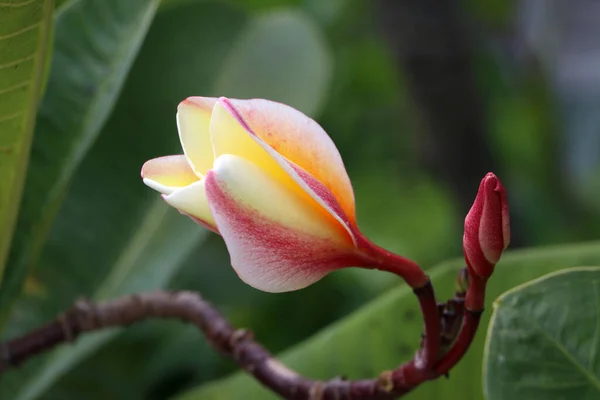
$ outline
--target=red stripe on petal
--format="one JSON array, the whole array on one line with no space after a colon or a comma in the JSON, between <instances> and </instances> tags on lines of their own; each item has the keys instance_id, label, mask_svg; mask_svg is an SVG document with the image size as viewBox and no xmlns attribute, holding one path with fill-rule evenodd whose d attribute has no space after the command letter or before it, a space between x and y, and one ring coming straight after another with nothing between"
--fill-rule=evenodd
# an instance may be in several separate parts
<instances>
[{"instance_id":1,"label":"red stripe on petal","mask_svg":"<svg viewBox=\"0 0 600 400\"><path fill-rule=\"evenodd\" d=\"M331 271L344 267L360 264L361 260L356 256L354 247L344 247L332 240L317 238L281 225L266 219L255 210L243 206L220 187L213 171L209 171L206 177L206 191L212 213L220 232L224 239L231 257L231 263L240 278L248 284L258 289L269 292L284 292L303 288L319 280Z\"/></svg>"},{"instance_id":2,"label":"red stripe on petal","mask_svg":"<svg viewBox=\"0 0 600 400\"><path fill-rule=\"evenodd\" d=\"M239 113L228 98L224 97L220 97L218 101L222 104L225 109L234 117L243 128L254 136L256 135L244 119Z\"/></svg>"},{"instance_id":3,"label":"red stripe on petal","mask_svg":"<svg viewBox=\"0 0 600 400\"><path fill-rule=\"evenodd\" d=\"M229 99L222 97L218 100L223 106L238 122L250 135L292 178L297 183L315 200L333 216L344 227L355 244L358 231L355 221L349 218L331 191L320 181L300 167L286 159L256 134L239 113Z\"/></svg>"},{"instance_id":4,"label":"red stripe on petal","mask_svg":"<svg viewBox=\"0 0 600 400\"><path fill-rule=\"evenodd\" d=\"M337 215L343 224L351 230L352 230L353 236L356 236L355 228L355 224L351 222L339 203L329 189L322 183L300 167L288 161L287 162L288 164L312 192L317 196L326 204L328 209Z\"/></svg>"}]
</instances>

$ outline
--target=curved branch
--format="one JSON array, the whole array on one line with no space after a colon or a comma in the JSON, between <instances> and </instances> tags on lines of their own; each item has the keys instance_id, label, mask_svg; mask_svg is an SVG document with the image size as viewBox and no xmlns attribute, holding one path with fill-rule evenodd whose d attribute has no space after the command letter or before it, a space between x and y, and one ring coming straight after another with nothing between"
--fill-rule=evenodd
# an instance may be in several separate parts
<instances>
[{"instance_id":1,"label":"curved branch","mask_svg":"<svg viewBox=\"0 0 600 400\"><path fill-rule=\"evenodd\" d=\"M338 378L327 381L316 381L308 379L289 369L274 358L268 351L255 341L249 331L233 328L217 310L196 293L184 292L158 292L128 296L104 303L96 304L83 300L77 301L73 307L53 321L28 334L0 345L0 373L62 343L73 341L82 333L99 330L104 328L125 326L151 318L175 318L195 325L202 331L211 345L221 353L232 358L241 367L274 392L287 399L308 400L349 399L393 399L408 392L424 381L435 378L430 371L418 367L420 350L415 358L393 371L386 371L374 379L349 381Z\"/></svg>"}]
</instances>

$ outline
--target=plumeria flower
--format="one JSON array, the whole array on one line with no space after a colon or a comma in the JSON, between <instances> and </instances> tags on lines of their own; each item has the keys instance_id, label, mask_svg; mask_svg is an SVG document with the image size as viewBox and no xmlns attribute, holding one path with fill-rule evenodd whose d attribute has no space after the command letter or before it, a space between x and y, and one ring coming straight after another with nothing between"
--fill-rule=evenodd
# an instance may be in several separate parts
<instances>
[{"instance_id":1,"label":"plumeria flower","mask_svg":"<svg viewBox=\"0 0 600 400\"><path fill-rule=\"evenodd\" d=\"M412 287L422 287L428 279L414 262L388 252L372 243L361 234L356 223L354 193L340 155L331 139L315 121L289 106L263 99L241 100L222 98L191 97L178 104L177 125L184 154L157 158L144 163L142 177L145 184L161 193L167 203L223 237L229 251L232 266L243 281L263 291L278 292L300 289L317 281L330 272L343 267L356 266L389 270L400 274Z\"/></svg>"}]
</instances>

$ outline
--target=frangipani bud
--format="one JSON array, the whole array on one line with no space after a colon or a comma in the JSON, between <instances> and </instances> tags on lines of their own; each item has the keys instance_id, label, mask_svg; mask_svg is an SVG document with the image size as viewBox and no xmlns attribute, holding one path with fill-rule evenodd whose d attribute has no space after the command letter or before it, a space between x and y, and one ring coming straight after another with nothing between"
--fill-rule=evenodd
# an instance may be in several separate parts
<instances>
[{"instance_id":1,"label":"frangipani bud","mask_svg":"<svg viewBox=\"0 0 600 400\"><path fill-rule=\"evenodd\" d=\"M254 287L268 292L280 292L300 289L315 282L330 272L343 267L360 266L391 270L390 265L413 287L419 287L427 282L427 277L415 264L378 247L363 236L356 225L354 193L339 152L325 131L313 120L289 106L262 99L240 100L221 98L190 97L179 104L177 116L177 124L184 155L167 156L147 161L142 168L142 177L145 184L162 193L166 202L202 225L220 234L227 245L232 265L242 280Z\"/></svg>"},{"instance_id":2,"label":"frangipani bud","mask_svg":"<svg viewBox=\"0 0 600 400\"><path fill-rule=\"evenodd\" d=\"M489 172L482 180L474 203L465 219L463 242L463 249L466 261L471 271L480 277L486 279L493 273L494 267L499 260L502 253L509 245L510 237L510 231L509 212L505 189L495 174Z\"/></svg>"}]
</instances>

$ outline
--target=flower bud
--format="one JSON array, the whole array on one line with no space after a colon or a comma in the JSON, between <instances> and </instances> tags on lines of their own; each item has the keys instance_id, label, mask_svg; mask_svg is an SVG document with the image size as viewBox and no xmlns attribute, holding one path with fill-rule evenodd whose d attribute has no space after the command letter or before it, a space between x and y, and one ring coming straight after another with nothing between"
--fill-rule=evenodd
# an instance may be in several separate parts
<instances>
[{"instance_id":1,"label":"flower bud","mask_svg":"<svg viewBox=\"0 0 600 400\"><path fill-rule=\"evenodd\" d=\"M506 198L506 192L500 181L494 173L488 173L481 182L477 196L465 220L463 242L463 249L466 262L472 272L484 279L488 278L493 272L494 266L498 262L503 251L508 246L510 239L510 229L508 205Z\"/></svg>"}]
</instances>

